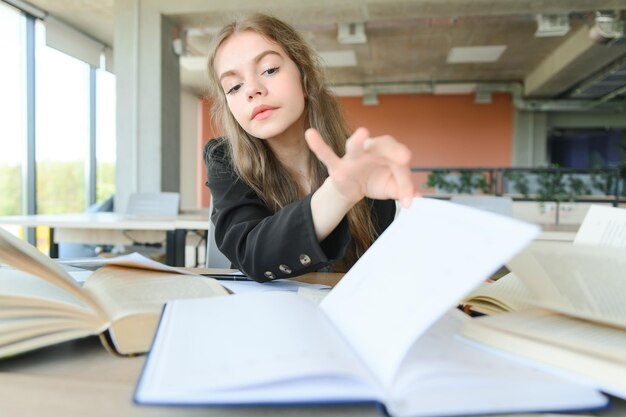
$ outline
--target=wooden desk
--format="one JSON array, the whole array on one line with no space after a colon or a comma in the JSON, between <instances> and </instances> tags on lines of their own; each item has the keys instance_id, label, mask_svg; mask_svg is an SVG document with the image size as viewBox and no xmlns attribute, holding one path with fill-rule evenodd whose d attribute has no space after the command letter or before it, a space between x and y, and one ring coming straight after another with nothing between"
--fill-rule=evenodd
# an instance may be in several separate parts
<instances>
[{"instance_id":1,"label":"wooden desk","mask_svg":"<svg viewBox=\"0 0 626 417\"><path fill-rule=\"evenodd\" d=\"M0 361L0 416L39 417L55 416L64 417L193 416L327 416L381 416L373 405L342 407L338 406L289 408L280 407L252 408L152 407L134 405L132 400L136 382L146 357L117 357L105 351L96 337L50 347L7 360Z\"/></svg>"},{"instance_id":2,"label":"wooden desk","mask_svg":"<svg viewBox=\"0 0 626 417\"><path fill-rule=\"evenodd\" d=\"M134 389L144 363L145 356L131 357L119 357L107 352L95 336L42 349L15 357L0 360L0 416L41 417L171 417L213 416L238 417L264 416L291 417L319 416L378 417L382 415L375 405L314 406L300 407L241 407L219 408L197 407L164 407L140 406L133 404ZM335 285L343 274L310 273L298 279L306 282ZM613 417L626 415L626 402L617 399L611 409L593 415ZM197 272L223 273L228 271L193 269Z\"/></svg>"},{"instance_id":3,"label":"wooden desk","mask_svg":"<svg viewBox=\"0 0 626 417\"><path fill-rule=\"evenodd\" d=\"M27 227L45 226L50 228L50 257L58 258L58 243L63 242L102 244L132 244L133 240L128 236L128 232L141 233L134 236L135 240L145 242L155 242L162 241L162 233L166 232L166 264L176 266L185 266L185 240L188 230L208 230L209 224L208 214L181 214L177 216L140 216L101 212L99 213L87 213L44 215L0 216L0 224L9 224Z\"/></svg>"},{"instance_id":4,"label":"wooden desk","mask_svg":"<svg viewBox=\"0 0 626 417\"><path fill-rule=\"evenodd\" d=\"M132 400L136 383L144 364L145 356L131 357L119 357L107 352L95 336L42 349L12 358L0 360L0 416L41 417L47 416L72 417L183 416L352 416L381 416L375 405L343 406L236 408L170 407L135 406ZM315 283L335 284L343 274L314 273L303 276L300 280ZM228 271L193 269L197 272L223 273Z\"/></svg>"},{"instance_id":5,"label":"wooden desk","mask_svg":"<svg viewBox=\"0 0 626 417\"><path fill-rule=\"evenodd\" d=\"M574 241L577 232L581 225L575 224L543 224L541 233L539 235L535 240L552 241L556 241L570 243Z\"/></svg>"}]
</instances>

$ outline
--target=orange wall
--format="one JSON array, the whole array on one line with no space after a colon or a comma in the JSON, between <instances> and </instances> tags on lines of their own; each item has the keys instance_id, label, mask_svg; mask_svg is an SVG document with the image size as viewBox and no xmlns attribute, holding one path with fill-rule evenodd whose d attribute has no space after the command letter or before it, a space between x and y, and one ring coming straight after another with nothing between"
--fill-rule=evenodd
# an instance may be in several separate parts
<instances>
[{"instance_id":1,"label":"orange wall","mask_svg":"<svg viewBox=\"0 0 626 417\"><path fill-rule=\"evenodd\" d=\"M198 107L199 115L199 127L198 129L199 133L198 142L199 156L197 160L198 164L198 184L200 184L200 188L198 191L197 200L200 207L209 207L210 203L210 193L208 189L205 185L206 179L206 170L204 165L203 152L204 146L208 140L217 137L218 133L213 129L210 119L210 102L206 99L202 99Z\"/></svg>"},{"instance_id":2,"label":"orange wall","mask_svg":"<svg viewBox=\"0 0 626 417\"><path fill-rule=\"evenodd\" d=\"M341 98L340 101L350 125L355 128L361 126L369 127L371 135L390 134L411 148L413 154L412 165L419 167L434 167L438 166L463 167L481 166L490 167L510 165L512 140L513 107L509 96L504 94L493 95L492 104L474 104L474 95L393 95L379 96L379 106L363 106L361 98Z\"/></svg>"},{"instance_id":3,"label":"orange wall","mask_svg":"<svg viewBox=\"0 0 626 417\"><path fill-rule=\"evenodd\" d=\"M361 97L339 99L351 127L366 126L372 135L390 134L408 146L413 152L412 166L421 167L487 167L510 166L511 158L514 109L509 94L494 94L490 104L474 104L474 95L383 95L379 96L379 104L374 106L363 106ZM209 121L209 104L203 101L202 107L200 146L216 135L211 129ZM208 191L203 185L199 199L204 207L208 206ZM426 174L415 174L415 183L419 187L426 182ZM202 185L205 181L205 173L203 165L199 171Z\"/></svg>"}]
</instances>

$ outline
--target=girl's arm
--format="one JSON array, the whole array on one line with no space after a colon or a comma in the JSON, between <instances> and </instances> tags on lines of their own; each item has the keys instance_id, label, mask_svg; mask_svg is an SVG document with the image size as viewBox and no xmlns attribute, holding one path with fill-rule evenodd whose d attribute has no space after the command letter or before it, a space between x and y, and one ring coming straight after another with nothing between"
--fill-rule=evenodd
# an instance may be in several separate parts
<instances>
[{"instance_id":1,"label":"girl's arm","mask_svg":"<svg viewBox=\"0 0 626 417\"><path fill-rule=\"evenodd\" d=\"M206 148L205 159L207 166L208 186L211 190L214 208L211 218L215 227L215 236L218 247L238 269L260 282L281 278L287 278L318 270L344 257L350 240L347 220L341 220L325 239L319 240L313 225L311 195L290 204L274 213L258 197L250 187L241 181L233 171L222 140L211 140ZM395 212L394 201L372 201L377 228L381 233L391 222Z\"/></svg>"},{"instance_id":2,"label":"girl's arm","mask_svg":"<svg viewBox=\"0 0 626 417\"><path fill-rule=\"evenodd\" d=\"M342 220L351 207L366 196L375 199L397 199L405 209L409 206L415 193L410 170L411 151L389 135L370 139L368 130L360 127L347 141L345 155L341 158L336 155L315 129L308 129L305 134L308 145L312 151L326 166L329 172L329 176L322 186L313 194L311 201L311 210L316 235L320 241L326 238Z\"/></svg>"}]
</instances>

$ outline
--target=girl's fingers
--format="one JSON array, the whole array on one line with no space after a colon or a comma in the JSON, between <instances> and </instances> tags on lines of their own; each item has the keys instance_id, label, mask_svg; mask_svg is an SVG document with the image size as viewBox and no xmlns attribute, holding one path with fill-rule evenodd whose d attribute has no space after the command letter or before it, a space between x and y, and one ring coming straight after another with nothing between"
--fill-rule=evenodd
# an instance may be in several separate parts
<instances>
[{"instance_id":1,"label":"girl's fingers","mask_svg":"<svg viewBox=\"0 0 626 417\"><path fill-rule=\"evenodd\" d=\"M335 171L336 174L342 172L349 177L356 175L360 177L351 179L357 181L367 180L358 174L367 166L369 171L376 166L386 166L393 179L394 198L398 198L403 207L408 208L415 194L415 190L411 176L410 167L411 152L407 147L398 142L392 136L383 136L370 139L368 130L364 128L358 128L346 143L346 160L337 156L330 146L325 143L319 132L315 129L306 129L305 138L309 147L319 160L324 163L330 172ZM353 161L353 163L347 163L347 159Z\"/></svg>"},{"instance_id":2,"label":"girl's fingers","mask_svg":"<svg viewBox=\"0 0 626 417\"><path fill-rule=\"evenodd\" d=\"M305 138L308 145L311 150L315 155L330 171L342 160L338 157L334 152L324 141L320 134L316 129L310 128L305 131Z\"/></svg>"},{"instance_id":3,"label":"girl's fingers","mask_svg":"<svg viewBox=\"0 0 626 417\"><path fill-rule=\"evenodd\" d=\"M362 127L357 129L347 141L346 144L346 154L353 155L355 156L359 154L365 149L364 144L371 139L369 139L369 131L365 128Z\"/></svg>"},{"instance_id":4,"label":"girl's fingers","mask_svg":"<svg viewBox=\"0 0 626 417\"><path fill-rule=\"evenodd\" d=\"M392 163L402 165L408 167L410 163L411 153L407 147L390 136L383 136L366 140L363 146L365 150L374 155L382 157Z\"/></svg>"},{"instance_id":5,"label":"girl's fingers","mask_svg":"<svg viewBox=\"0 0 626 417\"><path fill-rule=\"evenodd\" d=\"M369 153L382 159L391 171L395 183L396 195L402 206L406 208L410 206L413 197L415 193L414 185L411 176L410 166L411 152L406 146L398 142L393 138L389 136L385 136L372 139L368 139L364 144L364 149Z\"/></svg>"},{"instance_id":6,"label":"girl's fingers","mask_svg":"<svg viewBox=\"0 0 626 417\"><path fill-rule=\"evenodd\" d=\"M412 180L410 171L406 167L392 164L391 168L394 179L396 183L398 198L402 207L407 208L409 207L413 198L415 194L414 184Z\"/></svg>"}]
</instances>

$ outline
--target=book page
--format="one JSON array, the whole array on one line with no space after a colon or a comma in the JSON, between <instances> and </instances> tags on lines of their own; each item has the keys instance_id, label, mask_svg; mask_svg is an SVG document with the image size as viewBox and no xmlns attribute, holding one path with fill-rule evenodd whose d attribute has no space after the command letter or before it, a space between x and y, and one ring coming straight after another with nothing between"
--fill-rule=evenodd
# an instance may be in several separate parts
<instances>
[{"instance_id":1,"label":"book page","mask_svg":"<svg viewBox=\"0 0 626 417\"><path fill-rule=\"evenodd\" d=\"M298 292L303 289L308 289L312 291L317 290L330 290L331 287L327 285L317 284L282 279L261 283L254 281L242 281L218 280L221 285L236 294L240 294L252 292L279 291L283 291Z\"/></svg>"},{"instance_id":2,"label":"book page","mask_svg":"<svg viewBox=\"0 0 626 417\"><path fill-rule=\"evenodd\" d=\"M0 228L0 261L12 266L17 269L28 273L47 281L80 299L98 313L103 314L96 301L82 291L79 285L58 265L31 245L23 241Z\"/></svg>"},{"instance_id":3,"label":"book page","mask_svg":"<svg viewBox=\"0 0 626 417\"><path fill-rule=\"evenodd\" d=\"M471 310L486 314L493 314L501 312L524 310L534 306L532 294L528 288L514 273L511 272L493 282L487 282L481 283L479 287L468 295L461 303L462 304L470 307Z\"/></svg>"},{"instance_id":4,"label":"book page","mask_svg":"<svg viewBox=\"0 0 626 417\"><path fill-rule=\"evenodd\" d=\"M184 275L147 269L129 268L109 265L98 269L86 280L83 289L97 299L113 322L114 321L129 314L146 313L160 314L164 304L168 301L183 298L190 298L209 297L217 295L228 295L227 291L214 279L191 275Z\"/></svg>"},{"instance_id":5,"label":"book page","mask_svg":"<svg viewBox=\"0 0 626 417\"><path fill-rule=\"evenodd\" d=\"M516 316L504 321L508 330L541 340L554 345L558 345L592 355L602 357L609 361L626 366L626 330L608 326L599 326L591 322L543 310L532 310Z\"/></svg>"},{"instance_id":6,"label":"book page","mask_svg":"<svg viewBox=\"0 0 626 417\"><path fill-rule=\"evenodd\" d=\"M66 308L71 309L77 312L82 310L85 313L89 312L93 313L89 306L80 298L76 297L51 283L25 272L6 267L0 267L0 299L10 299L14 298L27 299L32 299L31 305L37 305L41 307L60 308ZM2 306L7 305L3 302Z\"/></svg>"},{"instance_id":7,"label":"book page","mask_svg":"<svg viewBox=\"0 0 626 417\"><path fill-rule=\"evenodd\" d=\"M578 245L563 245L544 242L536 242L509 262L508 267L525 282L536 296L538 305L577 317L603 322L626 328L626 304L623 299L626 292L626 248L618 248Z\"/></svg>"},{"instance_id":8,"label":"book page","mask_svg":"<svg viewBox=\"0 0 626 417\"><path fill-rule=\"evenodd\" d=\"M626 247L626 209L606 206L592 205L586 215L580 228L575 237L574 244L582 244L615 247Z\"/></svg>"},{"instance_id":9,"label":"book page","mask_svg":"<svg viewBox=\"0 0 626 417\"><path fill-rule=\"evenodd\" d=\"M84 322L80 322L75 319L69 318L49 317L41 316L39 317L13 317L0 320L0 347L22 342L26 340L46 335L50 335L67 332L80 332L91 335L96 333L93 327L87 326Z\"/></svg>"},{"instance_id":10,"label":"book page","mask_svg":"<svg viewBox=\"0 0 626 417\"><path fill-rule=\"evenodd\" d=\"M392 390L393 400L387 405L391 415L399 416L470 415L558 410L577 410L605 404L607 400L594 389L553 375L481 349L458 337L463 325L473 320L454 308L428 329L411 349L403 362Z\"/></svg>"},{"instance_id":11,"label":"book page","mask_svg":"<svg viewBox=\"0 0 626 417\"><path fill-rule=\"evenodd\" d=\"M109 331L110 341L114 342L110 348L121 354L145 353L150 349L163 307L167 301L184 298L202 298L228 294L227 290L217 283L214 279L146 269L131 268L110 265L100 268L87 279L83 288L98 300L112 321Z\"/></svg>"},{"instance_id":12,"label":"book page","mask_svg":"<svg viewBox=\"0 0 626 417\"><path fill-rule=\"evenodd\" d=\"M190 271L184 269L163 264L147 257L136 252L128 254L109 258L94 258L76 259L62 262L70 265L80 267L82 264L90 269L96 269L106 265L121 266L132 268L157 271L188 275L198 275Z\"/></svg>"},{"instance_id":13,"label":"book page","mask_svg":"<svg viewBox=\"0 0 626 417\"><path fill-rule=\"evenodd\" d=\"M260 292L207 299L177 300L167 304L157 335L136 391L136 401L152 403L221 404L243 404L345 401L375 399L375 390L370 384L371 376L316 305L295 294L286 292Z\"/></svg>"},{"instance_id":14,"label":"book page","mask_svg":"<svg viewBox=\"0 0 626 417\"><path fill-rule=\"evenodd\" d=\"M47 281L41 279L25 272L6 267L0 267L0 357L16 354L31 348L44 346L44 342L50 340L65 340L70 335L79 335L83 336L96 334L104 330L108 324L106 320L95 312L83 301Z\"/></svg>"},{"instance_id":15,"label":"book page","mask_svg":"<svg viewBox=\"0 0 626 417\"><path fill-rule=\"evenodd\" d=\"M333 323L382 383L387 386L391 383L400 362L410 347L427 328L482 281L494 272L538 234L540 228L513 219L468 207L428 198L414 199L410 208L402 212L327 296L320 305Z\"/></svg>"},{"instance_id":16,"label":"book page","mask_svg":"<svg viewBox=\"0 0 626 417\"><path fill-rule=\"evenodd\" d=\"M623 377L626 373L626 331L615 327L599 326L592 323L546 310L536 309L495 316L478 318L467 322L462 331L465 336L482 342L488 345L545 363L552 367L563 369L606 392L622 397L626 397L626 381Z\"/></svg>"}]
</instances>

